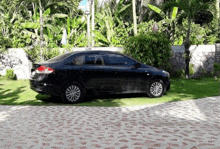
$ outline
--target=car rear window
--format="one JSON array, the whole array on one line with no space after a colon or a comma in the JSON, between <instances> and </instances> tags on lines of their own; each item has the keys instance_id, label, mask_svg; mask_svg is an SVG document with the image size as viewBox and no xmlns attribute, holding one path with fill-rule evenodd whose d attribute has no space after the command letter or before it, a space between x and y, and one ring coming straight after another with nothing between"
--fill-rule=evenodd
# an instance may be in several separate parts
<instances>
[{"instance_id":1,"label":"car rear window","mask_svg":"<svg viewBox=\"0 0 220 149\"><path fill-rule=\"evenodd\" d=\"M65 54L58 56L55 57L46 61L47 62L56 62L64 60L66 58L72 54L73 53L65 53Z\"/></svg>"}]
</instances>

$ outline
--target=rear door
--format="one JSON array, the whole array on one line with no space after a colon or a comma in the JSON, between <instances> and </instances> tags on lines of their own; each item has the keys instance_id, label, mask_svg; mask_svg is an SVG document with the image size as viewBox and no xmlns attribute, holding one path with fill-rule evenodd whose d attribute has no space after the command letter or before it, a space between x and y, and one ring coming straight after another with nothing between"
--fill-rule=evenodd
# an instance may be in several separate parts
<instances>
[{"instance_id":1,"label":"rear door","mask_svg":"<svg viewBox=\"0 0 220 149\"><path fill-rule=\"evenodd\" d=\"M81 74L81 79L85 82L86 86L88 89L92 89L98 92L112 92L114 89L114 83L115 85L114 78L114 72L110 69L106 68L106 66L104 62L104 59L102 54L85 54L85 61L82 67Z\"/></svg>"}]
</instances>

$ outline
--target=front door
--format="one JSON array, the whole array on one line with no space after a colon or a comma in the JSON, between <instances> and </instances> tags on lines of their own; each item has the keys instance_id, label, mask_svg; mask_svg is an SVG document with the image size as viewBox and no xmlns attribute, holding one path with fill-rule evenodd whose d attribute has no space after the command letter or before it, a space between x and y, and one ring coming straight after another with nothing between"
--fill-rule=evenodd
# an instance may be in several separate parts
<instances>
[{"instance_id":1,"label":"front door","mask_svg":"<svg viewBox=\"0 0 220 149\"><path fill-rule=\"evenodd\" d=\"M107 66L108 65L115 72L114 76L116 77L115 80L116 83L114 88L116 88L116 92L127 93L136 93L143 92L144 89L145 91L147 77L146 73L143 69L139 68L135 68L135 65L137 62L123 55L117 54L106 54L104 57Z\"/></svg>"}]
</instances>

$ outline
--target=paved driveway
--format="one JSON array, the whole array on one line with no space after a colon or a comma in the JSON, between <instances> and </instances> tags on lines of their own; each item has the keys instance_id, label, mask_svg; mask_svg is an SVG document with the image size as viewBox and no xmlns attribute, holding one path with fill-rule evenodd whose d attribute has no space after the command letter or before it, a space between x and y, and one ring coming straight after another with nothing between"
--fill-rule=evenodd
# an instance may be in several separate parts
<instances>
[{"instance_id":1,"label":"paved driveway","mask_svg":"<svg viewBox=\"0 0 220 149\"><path fill-rule=\"evenodd\" d=\"M97 148L113 148L132 148L130 149L139 148L163 148L182 148L186 149L195 148L201 149L214 148L220 148L220 97L211 97L192 101L184 101L153 105L130 107L112 107L108 108L104 107L85 107L63 106L0 106L0 148L72 148L86 148L90 149Z\"/></svg>"}]
</instances>

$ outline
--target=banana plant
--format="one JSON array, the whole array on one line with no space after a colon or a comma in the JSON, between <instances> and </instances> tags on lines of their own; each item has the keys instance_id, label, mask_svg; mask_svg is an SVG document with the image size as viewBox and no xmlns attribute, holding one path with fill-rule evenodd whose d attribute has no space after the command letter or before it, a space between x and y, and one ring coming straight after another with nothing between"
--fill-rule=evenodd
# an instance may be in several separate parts
<instances>
[{"instance_id":1,"label":"banana plant","mask_svg":"<svg viewBox=\"0 0 220 149\"><path fill-rule=\"evenodd\" d=\"M53 23L55 22L59 19L61 18L65 18L68 16L65 14L56 14L50 15L51 11L49 7L43 14L44 20L44 26L43 24L44 32L45 44L48 45L50 46L48 47L57 47L58 42L55 39L54 41L55 36L53 35L58 35L63 33L59 30L59 28ZM26 22L21 24L22 27L26 29L24 32L25 33L29 35L33 38L37 40L37 44L40 40L40 34L39 36L40 25L40 16L38 12L36 11L34 11L34 13L32 17L29 18L33 18L32 19ZM33 30L30 30L31 29Z\"/></svg>"},{"instance_id":2,"label":"banana plant","mask_svg":"<svg viewBox=\"0 0 220 149\"><path fill-rule=\"evenodd\" d=\"M29 44L28 36L22 34L22 30L21 25L20 25L23 20L20 15L16 14L17 13L1 12L0 17L0 29L1 27L0 33L2 34L3 38L8 39L9 43L10 41L10 46L8 47L23 47Z\"/></svg>"},{"instance_id":3,"label":"banana plant","mask_svg":"<svg viewBox=\"0 0 220 149\"><path fill-rule=\"evenodd\" d=\"M183 42L183 37L180 37L178 40L178 42L174 40L177 40L174 38L175 32L175 28L177 19L178 7L173 7L173 9L171 13L171 15L168 15L161 10L160 8L150 4L148 4L148 7L152 10L157 13L163 18L162 23L162 24L166 25L167 29L168 27L168 32L170 33L169 35L171 40L175 43L177 43L181 45Z\"/></svg>"},{"instance_id":4,"label":"banana plant","mask_svg":"<svg viewBox=\"0 0 220 149\"><path fill-rule=\"evenodd\" d=\"M177 16L178 11L178 7L173 7L173 9L171 17L165 14L160 8L150 4L148 4L148 7L157 13L163 18L168 20L175 21Z\"/></svg>"},{"instance_id":5,"label":"banana plant","mask_svg":"<svg viewBox=\"0 0 220 149\"><path fill-rule=\"evenodd\" d=\"M114 46L113 42L115 37L114 24L115 26L114 20L112 16L112 14L110 10L110 8L106 9L108 10L103 10L102 13L96 15L96 19L95 23L96 21L99 27L100 27L99 31L94 31L95 35L95 39L96 43L100 46Z\"/></svg>"},{"instance_id":6,"label":"banana plant","mask_svg":"<svg viewBox=\"0 0 220 149\"><path fill-rule=\"evenodd\" d=\"M72 45L74 47L78 46L80 47L85 46L87 45L86 28L86 21L85 16L80 16L76 17L72 19L71 20L69 16L67 19L67 23L66 27L67 31L67 39L68 43Z\"/></svg>"},{"instance_id":7,"label":"banana plant","mask_svg":"<svg viewBox=\"0 0 220 149\"><path fill-rule=\"evenodd\" d=\"M120 17L120 12L122 12L128 8L130 7L126 6L124 7L117 7L116 12L110 10L110 7L107 7L99 13L97 13L95 19L96 25L98 29L94 31L95 36L96 46L112 46L110 47L117 46L122 46L122 43L125 37L129 36L128 35L129 24L124 23Z\"/></svg>"}]
</instances>

